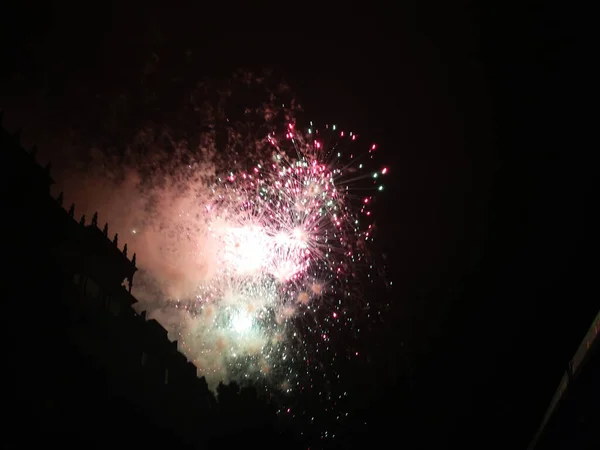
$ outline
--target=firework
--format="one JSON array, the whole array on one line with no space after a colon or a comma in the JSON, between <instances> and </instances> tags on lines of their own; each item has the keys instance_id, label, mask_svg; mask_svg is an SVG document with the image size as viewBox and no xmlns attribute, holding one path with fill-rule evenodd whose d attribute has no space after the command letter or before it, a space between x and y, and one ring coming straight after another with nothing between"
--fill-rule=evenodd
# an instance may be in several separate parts
<instances>
[{"instance_id":1,"label":"firework","mask_svg":"<svg viewBox=\"0 0 600 450\"><path fill-rule=\"evenodd\" d=\"M238 380L264 378L288 391L298 384L295 379L301 362L310 367L310 351L306 347L307 337L303 333L313 334L319 341L327 341L330 327L345 326L342 308L352 294L357 268L366 261L366 243L371 239L370 204L374 191L382 189L378 178L387 172L386 167L375 172L361 171L377 147L371 144L361 153L337 151L345 144L356 144L356 136L350 133L346 136L334 126L326 128L329 144L318 138L319 132L310 127L302 134L290 122L281 133L271 132L265 139L269 149L263 157L258 156L248 170L225 170L215 177L209 196L203 195L182 214L203 218L202 226L192 238L193 256L213 269L208 274L204 273L192 299L172 299L170 304L187 312L177 337L185 354L209 380ZM318 310L322 316L325 308L328 319L312 327L297 327L299 319ZM367 196L353 196L353 188L369 178ZM194 238L204 244L194 246ZM336 305L326 300L337 299Z\"/></svg>"},{"instance_id":2,"label":"firework","mask_svg":"<svg viewBox=\"0 0 600 450\"><path fill-rule=\"evenodd\" d=\"M316 126L304 118L291 90L275 80L242 72L229 80L195 86L181 110L156 126L140 121L137 129L123 130L124 141L114 142L106 149L104 130L97 136L69 134L74 152L67 157L65 175L55 189L65 191L66 203L77 203L77 211L90 217L96 212L137 256L138 270L132 292L137 299L136 310L161 323L189 361L193 362L214 392L221 382L251 383L275 401L282 416L301 420L300 434L307 431L324 439L335 435L331 427L348 417L348 391L358 367L369 359L369 347L361 338L382 315L385 302L369 298L379 296L377 288L370 291L381 273L369 250L374 231L373 207L388 168L376 164L377 146L335 125ZM79 149L97 143L87 154Z\"/></svg>"},{"instance_id":3,"label":"firework","mask_svg":"<svg viewBox=\"0 0 600 450\"><path fill-rule=\"evenodd\" d=\"M243 114L231 115L225 100L235 98L234 88L214 109L204 105L201 94L194 94L193 111L201 110L202 131L183 133L186 138L174 139L171 126L141 129L121 156L104 149L80 178L71 171L62 189L77 196L71 199L90 216L97 210L136 252L139 269L132 292L139 301L137 308L160 322L213 389L219 382L264 380L268 387L281 387L283 391L300 390L311 385L316 371L334 372L331 363L356 354L343 336L354 333L357 315L366 307L361 290L371 264L367 250L373 237L372 206L388 168L376 165L377 146L333 125L317 126L301 120L298 109L281 107L281 89L253 108L242 105ZM257 81L258 91L264 90L264 83Z\"/></svg>"}]
</instances>

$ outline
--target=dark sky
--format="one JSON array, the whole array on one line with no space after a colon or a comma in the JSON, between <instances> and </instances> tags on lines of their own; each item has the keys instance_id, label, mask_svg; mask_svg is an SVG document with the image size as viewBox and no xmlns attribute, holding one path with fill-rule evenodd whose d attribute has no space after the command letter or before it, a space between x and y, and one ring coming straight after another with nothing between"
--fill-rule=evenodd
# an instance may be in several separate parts
<instances>
[{"instance_id":1,"label":"dark sky","mask_svg":"<svg viewBox=\"0 0 600 450\"><path fill-rule=\"evenodd\" d=\"M432 439L439 439L443 449L459 442L476 442L479 448L523 448L537 425L571 356L599 308L592 290L594 270L590 217L592 178L587 139L590 120L585 116L586 74L577 30L578 18L570 11L519 3L520 7L490 6L482 2L396 3L380 9L347 4L338 10L287 3L265 11L225 4L220 8L165 8L108 6L29 7L24 1L2 16L2 51L6 56L0 94L8 125L24 127L23 140L58 151L65 132L87 128L95 98L139 92L142 73L156 71L172 78L225 75L237 67L273 67L284 76L314 116L355 124L357 129L378 142L394 173L377 217L382 239L378 245L388 254L394 305L378 338L386 344L383 356L376 359L367 380L384 380L372 394L375 434L425 446ZM163 104L165 115L177 107ZM136 118L135 109L125 115Z\"/></svg>"}]
</instances>

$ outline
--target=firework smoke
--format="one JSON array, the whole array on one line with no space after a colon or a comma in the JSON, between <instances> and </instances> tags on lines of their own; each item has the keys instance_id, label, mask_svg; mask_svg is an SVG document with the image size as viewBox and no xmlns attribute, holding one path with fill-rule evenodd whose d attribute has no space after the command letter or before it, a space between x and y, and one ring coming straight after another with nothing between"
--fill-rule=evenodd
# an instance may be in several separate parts
<instances>
[{"instance_id":1,"label":"firework smoke","mask_svg":"<svg viewBox=\"0 0 600 450\"><path fill-rule=\"evenodd\" d=\"M92 162L78 172L70 169L63 185L66 198L76 203L78 211L91 215L95 210L137 255L139 271L133 293L140 302L138 306L162 324L187 358L194 363L213 389L221 381L264 380L286 391L298 386L297 373L311 370L326 348L332 328L349 326L351 319L347 312L355 293L357 273L366 263L366 245L371 238L370 203L376 190L382 190L378 178L388 170L366 171L376 147L330 124L316 130L311 123L301 124L293 108L277 107L273 95L259 107L245 110L242 118L234 122L221 106L206 115L193 149L189 141L149 128L139 133L125 154L117 155L103 151L92 152ZM353 189L359 182L371 188L355 196ZM168 150L160 144L169 141Z\"/></svg>"}]
</instances>

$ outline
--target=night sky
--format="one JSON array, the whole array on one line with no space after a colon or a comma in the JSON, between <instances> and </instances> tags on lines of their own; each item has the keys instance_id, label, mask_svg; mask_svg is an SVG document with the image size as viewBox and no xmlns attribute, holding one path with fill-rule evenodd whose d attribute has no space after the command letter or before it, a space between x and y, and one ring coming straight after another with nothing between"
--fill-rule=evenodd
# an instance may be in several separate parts
<instances>
[{"instance_id":1,"label":"night sky","mask_svg":"<svg viewBox=\"0 0 600 450\"><path fill-rule=\"evenodd\" d=\"M545 6L489 6L482 2L405 3L378 9L347 4L338 9L286 3L263 11L224 3L223 8L153 8L102 4L38 8L21 1L0 16L2 57L0 100L8 127L23 127L23 142L38 145L48 158L60 161L62 144L68 136L101 136L107 142L122 142L143 119L159 120L177 113L178 98L196 78L228 76L234 68L271 68L288 82L314 118L351 124L356 131L378 143L392 174L375 214L381 234L375 248L386 255L394 288L372 300L393 305L363 344L369 358L359 371L366 389L355 404L370 420L371 442L390 438L407 448L420 448L437 443L441 449L471 443L479 448L524 448L535 431L569 360L599 308L592 282L597 268L591 234L592 149L588 141L591 119L584 106L587 76L574 13ZM151 112L139 109L150 83L174 95Z\"/></svg>"}]
</instances>

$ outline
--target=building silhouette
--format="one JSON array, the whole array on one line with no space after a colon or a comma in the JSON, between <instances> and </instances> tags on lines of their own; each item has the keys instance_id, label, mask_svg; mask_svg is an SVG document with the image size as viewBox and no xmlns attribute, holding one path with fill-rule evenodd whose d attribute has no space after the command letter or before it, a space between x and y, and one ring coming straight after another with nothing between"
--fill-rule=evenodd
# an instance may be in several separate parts
<instances>
[{"instance_id":1,"label":"building silhouette","mask_svg":"<svg viewBox=\"0 0 600 450\"><path fill-rule=\"evenodd\" d=\"M595 449L600 448L600 356L599 352L600 316L599 312L571 360L567 363L565 372L536 433L527 450L572 450Z\"/></svg>"},{"instance_id":2,"label":"building silhouette","mask_svg":"<svg viewBox=\"0 0 600 450\"><path fill-rule=\"evenodd\" d=\"M131 294L136 268L136 255L127 253L127 246L96 214L92 217L78 216L76 205L62 205L62 193L55 199L50 194L52 179L49 165L42 168L35 159L36 150L27 151L21 146L19 133L10 133L0 125L0 147L2 174L2 228L4 239L2 346L4 359L3 413L3 443L8 448L28 447L42 443L90 448L125 445L178 448L195 448L226 444L239 439L247 443L257 440L265 447L278 447L278 439L290 441L278 432L274 407L261 399L252 387L220 386L218 396L228 401L218 401L209 389L204 378L198 378L196 367L177 351L177 343L169 341L166 330L157 322L135 312L132 306L137 301Z\"/></svg>"}]
</instances>

